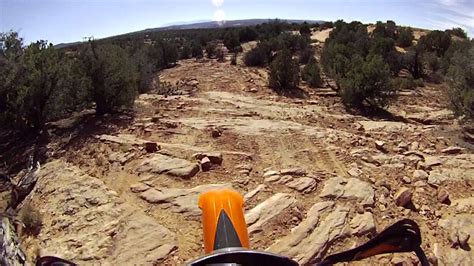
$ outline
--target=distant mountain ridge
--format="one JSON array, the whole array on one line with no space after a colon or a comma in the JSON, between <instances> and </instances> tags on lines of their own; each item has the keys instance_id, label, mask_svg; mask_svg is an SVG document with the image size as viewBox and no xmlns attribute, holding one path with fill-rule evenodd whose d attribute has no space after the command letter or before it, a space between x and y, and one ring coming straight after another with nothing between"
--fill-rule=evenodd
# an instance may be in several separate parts
<instances>
[{"instance_id":1,"label":"distant mountain ridge","mask_svg":"<svg viewBox=\"0 0 474 266\"><path fill-rule=\"evenodd\" d=\"M233 27L248 26L252 26L269 22L276 19L245 19L241 20L217 21L201 21L185 23L186 22L175 22L183 24L164 26L155 28L151 28L143 30L102 38L103 39L131 34L135 33L146 32L153 32L169 30L175 30L198 29L207 29L218 28ZM311 23L323 23L326 21L318 20L312 20L290 19L277 19L280 21L291 23L302 23L306 22ZM71 45L76 45L82 42L80 41L76 42L55 44L54 47L58 49L67 47Z\"/></svg>"}]
</instances>

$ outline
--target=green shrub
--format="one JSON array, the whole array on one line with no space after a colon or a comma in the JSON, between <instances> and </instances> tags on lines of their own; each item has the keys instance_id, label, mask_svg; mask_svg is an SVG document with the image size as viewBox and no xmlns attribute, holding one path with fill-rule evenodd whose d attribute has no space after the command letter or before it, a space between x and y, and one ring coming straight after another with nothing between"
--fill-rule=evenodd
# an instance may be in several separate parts
<instances>
[{"instance_id":1,"label":"green shrub","mask_svg":"<svg viewBox=\"0 0 474 266\"><path fill-rule=\"evenodd\" d=\"M190 45L186 42L182 47L181 49L179 58L182 59L187 59L191 58L192 53L192 49Z\"/></svg>"},{"instance_id":2,"label":"green shrub","mask_svg":"<svg viewBox=\"0 0 474 266\"><path fill-rule=\"evenodd\" d=\"M356 55L350 60L351 68L347 75L340 80L340 86L341 88L339 92L344 104L349 107L364 108L367 106L374 108L383 108L387 106L395 95L390 78L390 70L387 64L383 62L383 58L377 55L368 56L365 60L361 57Z\"/></svg>"},{"instance_id":3,"label":"green shrub","mask_svg":"<svg viewBox=\"0 0 474 266\"><path fill-rule=\"evenodd\" d=\"M191 53L192 57L198 58L202 58L203 56L203 50L201 45L198 41L194 40L191 45Z\"/></svg>"},{"instance_id":4,"label":"green shrub","mask_svg":"<svg viewBox=\"0 0 474 266\"><path fill-rule=\"evenodd\" d=\"M393 79L393 86L395 89L402 90L408 90L416 88L416 84L414 79L411 77L407 77L409 78L397 78Z\"/></svg>"},{"instance_id":5,"label":"green shrub","mask_svg":"<svg viewBox=\"0 0 474 266\"><path fill-rule=\"evenodd\" d=\"M456 36L463 39L468 39L468 36L466 32L462 28L458 27L457 28L453 28L450 30L446 30L446 32L454 36Z\"/></svg>"},{"instance_id":6,"label":"green shrub","mask_svg":"<svg viewBox=\"0 0 474 266\"><path fill-rule=\"evenodd\" d=\"M463 116L470 121L474 121L474 66L472 62L474 62L474 46L471 41L471 47L466 54L461 52L456 52L452 59L452 65L448 68L447 79L450 86L448 91L451 109L459 116Z\"/></svg>"},{"instance_id":7,"label":"green shrub","mask_svg":"<svg viewBox=\"0 0 474 266\"><path fill-rule=\"evenodd\" d=\"M308 23L307 22L303 22L305 23L301 24L299 31L301 35L309 35L311 34L311 30Z\"/></svg>"},{"instance_id":8,"label":"green shrub","mask_svg":"<svg viewBox=\"0 0 474 266\"><path fill-rule=\"evenodd\" d=\"M83 62L86 74L90 77L92 89L91 96L96 105L96 113L100 115L121 110L123 108L128 108L132 106L137 93L133 72L130 61L125 50L116 45L97 45L94 41L90 41L86 48L82 53L81 58Z\"/></svg>"},{"instance_id":9,"label":"green shrub","mask_svg":"<svg viewBox=\"0 0 474 266\"><path fill-rule=\"evenodd\" d=\"M234 53L231 58L231 63L230 61L231 65L237 65L237 53Z\"/></svg>"},{"instance_id":10,"label":"green shrub","mask_svg":"<svg viewBox=\"0 0 474 266\"><path fill-rule=\"evenodd\" d=\"M223 49L219 48L220 49L216 49L216 57L218 62L224 62L224 55L225 57Z\"/></svg>"},{"instance_id":11,"label":"green shrub","mask_svg":"<svg viewBox=\"0 0 474 266\"><path fill-rule=\"evenodd\" d=\"M299 63L302 64L307 64L310 60L310 59L314 58L314 50L310 48L303 49L305 50L300 51L299 56Z\"/></svg>"},{"instance_id":12,"label":"green shrub","mask_svg":"<svg viewBox=\"0 0 474 266\"><path fill-rule=\"evenodd\" d=\"M208 42L205 48L206 54L209 59L214 57L216 55L216 51L217 45L215 42Z\"/></svg>"},{"instance_id":13,"label":"green shrub","mask_svg":"<svg viewBox=\"0 0 474 266\"><path fill-rule=\"evenodd\" d=\"M412 29L408 27L404 27L400 29L398 38L397 39L397 45L404 48L409 47L411 46L414 39L414 37Z\"/></svg>"},{"instance_id":14,"label":"green shrub","mask_svg":"<svg viewBox=\"0 0 474 266\"><path fill-rule=\"evenodd\" d=\"M243 60L246 66L262 66L266 64L267 63L267 59L265 50L262 47L258 46L249 51L244 55Z\"/></svg>"},{"instance_id":15,"label":"green shrub","mask_svg":"<svg viewBox=\"0 0 474 266\"><path fill-rule=\"evenodd\" d=\"M281 50L273 61L270 66L269 82L269 86L273 89L279 91L291 90L297 87L299 83L299 67L297 61L293 60L290 52L286 49Z\"/></svg>"},{"instance_id":16,"label":"green shrub","mask_svg":"<svg viewBox=\"0 0 474 266\"><path fill-rule=\"evenodd\" d=\"M418 78L420 79L415 79L414 82L417 88L418 87L424 87L424 82L422 78Z\"/></svg>"},{"instance_id":17,"label":"green shrub","mask_svg":"<svg viewBox=\"0 0 474 266\"><path fill-rule=\"evenodd\" d=\"M312 58L311 58L308 63L304 68L302 74L302 79L308 83L308 85L314 88L320 87L322 85L322 81L320 73L320 69L316 59Z\"/></svg>"}]
</instances>

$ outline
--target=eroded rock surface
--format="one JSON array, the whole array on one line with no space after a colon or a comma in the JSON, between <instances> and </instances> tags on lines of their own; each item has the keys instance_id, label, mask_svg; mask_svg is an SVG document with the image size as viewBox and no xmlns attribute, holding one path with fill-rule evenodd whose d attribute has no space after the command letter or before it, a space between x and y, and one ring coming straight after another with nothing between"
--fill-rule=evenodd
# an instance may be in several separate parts
<instances>
[{"instance_id":1,"label":"eroded rock surface","mask_svg":"<svg viewBox=\"0 0 474 266\"><path fill-rule=\"evenodd\" d=\"M368 183L355 178L335 177L325 181L324 187L319 197L335 199L339 198L352 200L356 200L360 202L364 205L371 206L374 204L374 191L371 185Z\"/></svg>"},{"instance_id":2,"label":"eroded rock surface","mask_svg":"<svg viewBox=\"0 0 474 266\"><path fill-rule=\"evenodd\" d=\"M44 165L38 175L38 180L34 192L28 198L42 213L44 226L37 238L39 248L49 254L54 254L72 260L77 263L94 264L110 263L115 264L146 264L159 262L177 247L176 237L173 233L140 211L121 201L115 192L108 189L102 181L84 173L79 169L60 160L56 160ZM62 186L57 186L58 182Z\"/></svg>"}]
</instances>

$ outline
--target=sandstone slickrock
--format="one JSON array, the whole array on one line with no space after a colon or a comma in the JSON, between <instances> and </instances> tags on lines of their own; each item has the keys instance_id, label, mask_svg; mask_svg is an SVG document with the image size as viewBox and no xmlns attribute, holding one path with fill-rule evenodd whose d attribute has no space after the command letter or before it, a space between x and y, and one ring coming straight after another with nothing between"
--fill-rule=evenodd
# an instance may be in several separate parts
<instances>
[{"instance_id":1,"label":"sandstone slickrock","mask_svg":"<svg viewBox=\"0 0 474 266\"><path fill-rule=\"evenodd\" d=\"M42 230L35 240L41 248L53 254L84 264L146 264L155 263L165 258L177 245L176 236L163 226L118 198L117 193L108 189L102 181L84 173L79 169L60 160L56 160L44 165L38 176L39 178L34 191L30 196L31 203L35 205L42 214L43 220L43 226Z\"/></svg>"},{"instance_id":2,"label":"sandstone slickrock","mask_svg":"<svg viewBox=\"0 0 474 266\"><path fill-rule=\"evenodd\" d=\"M161 154L154 154L154 155L145 159L142 163L137 169L138 172L147 172L151 173L160 174L164 173L184 178L191 178L199 172L199 165L180 158L177 158Z\"/></svg>"},{"instance_id":3,"label":"sandstone slickrock","mask_svg":"<svg viewBox=\"0 0 474 266\"><path fill-rule=\"evenodd\" d=\"M354 178L333 177L325 182L324 187L319 197L328 198L334 198L353 199L361 202L365 206L374 206L374 197L375 193L371 185L364 181Z\"/></svg>"},{"instance_id":4,"label":"sandstone slickrock","mask_svg":"<svg viewBox=\"0 0 474 266\"><path fill-rule=\"evenodd\" d=\"M307 177L300 177L288 183L287 186L296 190L300 192L303 192L308 193L312 191L316 188L317 183L313 178Z\"/></svg>"},{"instance_id":5,"label":"sandstone slickrock","mask_svg":"<svg viewBox=\"0 0 474 266\"><path fill-rule=\"evenodd\" d=\"M411 202L412 196L413 195L411 190L408 188L403 187L399 189L399 191L395 194L394 198L397 206L405 207L406 206Z\"/></svg>"},{"instance_id":6,"label":"sandstone slickrock","mask_svg":"<svg viewBox=\"0 0 474 266\"><path fill-rule=\"evenodd\" d=\"M455 206L456 210L459 212L470 212L468 211L474 212L474 197L466 197L468 198L463 198L457 199L452 201L452 205Z\"/></svg>"},{"instance_id":7,"label":"sandstone slickrock","mask_svg":"<svg viewBox=\"0 0 474 266\"><path fill-rule=\"evenodd\" d=\"M278 171L270 170L266 172L263 174L263 176L264 178L276 175L280 174L279 173Z\"/></svg>"},{"instance_id":8,"label":"sandstone slickrock","mask_svg":"<svg viewBox=\"0 0 474 266\"><path fill-rule=\"evenodd\" d=\"M375 233L376 231L373 215L373 214L369 212L366 212L362 214L356 214L354 218L350 221L351 234L358 236L360 236L369 233Z\"/></svg>"},{"instance_id":9,"label":"sandstone slickrock","mask_svg":"<svg viewBox=\"0 0 474 266\"><path fill-rule=\"evenodd\" d=\"M348 170L348 174L353 177L359 177L361 176L363 172L358 168L350 168L352 169Z\"/></svg>"},{"instance_id":10,"label":"sandstone slickrock","mask_svg":"<svg viewBox=\"0 0 474 266\"><path fill-rule=\"evenodd\" d=\"M264 229L263 226L286 209L296 203L296 199L289 194L281 193L277 193L271 197L256 206L245 214L245 219L247 223L248 227L248 233L251 235Z\"/></svg>"},{"instance_id":11,"label":"sandstone slickrock","mask_svg":"<svg viewBox=\"0 0 474 266\"><path fill-rule=\"evenodd\" d=\"M248 192L244 195L244 202L246 202L252 199L253 198L260 192L266 188L266 185L264 184L259 184L256 188Z\"/></svg>"},{"instance_id":12,"label":"sandstone slickrock","mask_svg":"<svg viewBox=\"0 0 474 266\"><path fill-rule=\"evenodd\" d=\"M333 209L334 202L321 202L313 205L307 214L306 218L287 235L276 242L268 248L268 251L289 256L298 262L303 265L320 261L331 242L348 235L347 220L349 208L340 206Z\"/></svg>"},{"instance_id":13,"label":"sandstone slickrock","mask_svg":"<svg viewBox=\"0 0 474 266\"><path fill-rule=\"evenodd\" d=\"M437 259L438 265L442 266L447 265L458 265L467 266L474 265L474 255L472 251L466 251L462 249L454 249L443 245L439 243L435 243L433 246L433 252Z\"/></svg>"},{"instance_id":14,"label":"sandstone slickrock","mask_svg":"<svg viewBox=\"0 0 474 266\"><path fill-rule=\"evenodd\" d=\"M130 188L131 191L135 193L143 192L149 189L150 188L149 186L145 184L140 182L141 183L136 183L131 185Z\"/></svg>"},{"instance_id":15,"label":"sandstone slickrock","mask_svg":"<svg viewBox=\"0 0 474 266\"><path fill-rule=\"evenodd\" d=\"M171 210L172 212L181 213L186 216L197 217L201 215L201 212L198 206L198 198L201 193L214 189L231 188L231 184L206 184L208 185L203 185L192 188L151 188L139 194L139 196L143 199L150 203L158 204L162 207Z\"/></svg>"},{"instance_id":16,"label":"sandstone slickrock","mask_svg":"<svg viewBox=\"0 0 474 266\"><path fill-rule=\"evenodd\" d=\"M438 162L442 160L442 165L437 167L437 169L431 171L428 179L428 183L436 186L441 184L446 181L464 181L462 180L470 181L474 180L474 154L457 154L459 155L445 156L438 158Z\"/></svg>"}]
</instances>

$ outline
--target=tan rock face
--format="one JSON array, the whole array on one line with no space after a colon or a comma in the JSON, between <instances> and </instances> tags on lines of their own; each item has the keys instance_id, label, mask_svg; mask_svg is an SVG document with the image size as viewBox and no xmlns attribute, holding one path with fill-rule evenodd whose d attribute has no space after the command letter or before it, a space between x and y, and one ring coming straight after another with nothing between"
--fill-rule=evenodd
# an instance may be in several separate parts
<instances>
[{"instance_id":1,"label":"tan rock face","mask_svg":"<svg viewBox=\"0 0 474 266\"><path fill-rule=\"evenodd\" d=\"M38 247L50 254L55 254L78 263L86 263L100 264L104 263L119 264L146 264L160 261L176 248L176 242L175 235L142 212L135 210L118 198L117 193L107 188L101 180L90 176L60 160L56 160L43 166L35 189L29 199L42 213L44 226L37 238Z\"/></svg>"},{"instance_id":2,"label":"tan rock face","mask_svg":"<svg viewBox=\"0 0 474 266\"><path fill-rule=\"evenodd\" d=\"M268 199L264 201L252 209L248 211L245 215L245 219L247 223L248 227L248 231L250 235L259 231L264 230L264 225L270 221L279 214L287 208L291 206L296 203L296 199L292 196L288 194L282 193L277 193Z\"/></svg>"},{"instance_id":3,"label":"tan rock face","mask_svg":"<svg viewBox=\"0 0 474 266\"><path fill-rule=\"evenodd\" d=\"M325 182L324 187L319 197L328 198L337 198L354 199L361 202L363 205L372 206L374 203L374 198L375 194L373 189L369 183L360 180L355 178L334 177L330 179Z\"/></svg>"},{"instance_id":4,"label":"tan rock face","mask_svg":"<svg viewBox=\"0 0 474 266\"><path fill-rule=\"evenodd\" d=\"M345 207L337 207L333 208L334 203L330 202L321 202L312 206L308 213L306 218L296 227L292 230L290 234L284 237L268 248L268 251L289 256L301 264L308 264L320 260L328 246L334 241L347 235L348 234L346 225L349 208Z\"/></svg>"},{"instance_id":5,"label":"tan rock face","mask_svg":"<svg viewBox=\"0 0 474 266\"><path fill-rule=\"evenodd\" d=\"M184 214L182 215L193 217L198 217L202 214L198 206L198 199L200 194L207 191L215 189L231 188L231 184L210 184L208 185L203 185L188 189L183 188L151 188L141 193L139 196L146 201L150 203L159 204L161 207L169 209L174 212Z\"/></svg>"},{"instance_id":6,"label":"tan rock face","mask_svg":"<svg viewBox=\"0 0 474 266\"><path fill-rule=\"evenodd\" d=\"M191 178L199 172L199 166L197 163L193 163L184 159L182 159L160 154L154 154L154 155L144 160L140 166L137 169L138 172L146 172L158 174L166 173L167 174L184 178Z\"/></svg>"}]
</instances>

